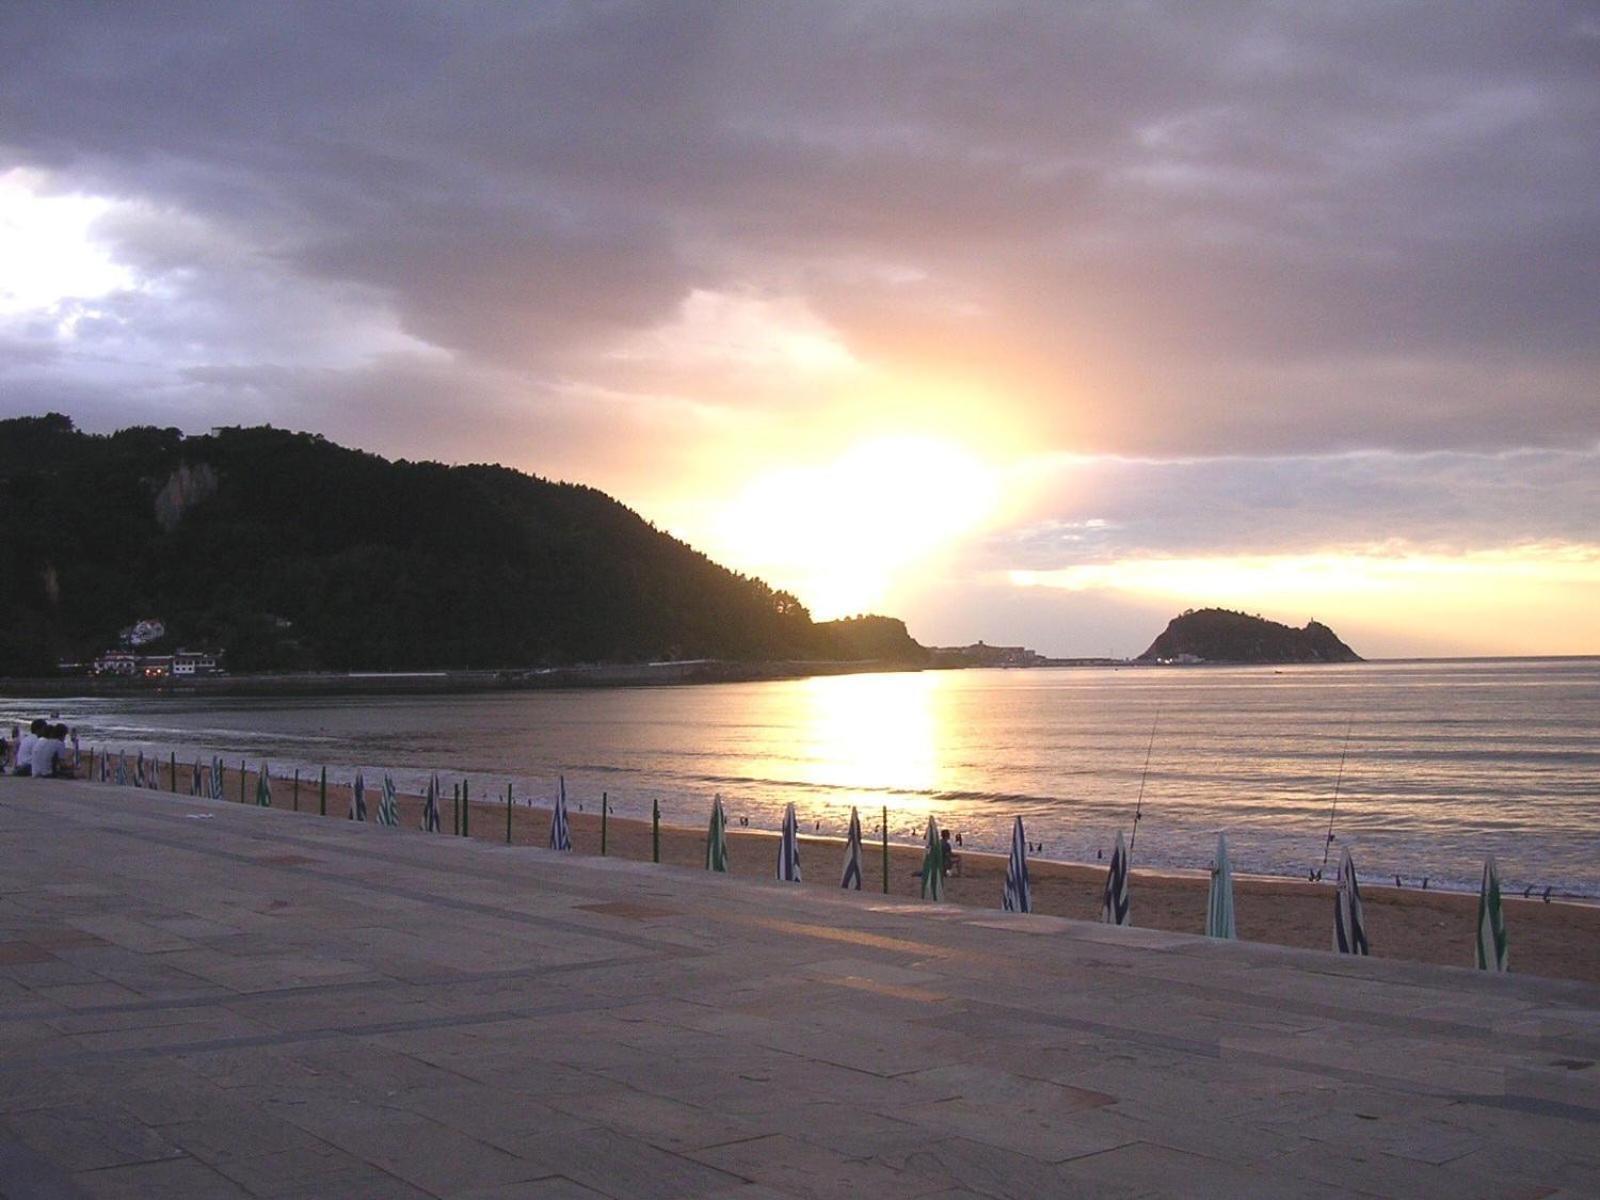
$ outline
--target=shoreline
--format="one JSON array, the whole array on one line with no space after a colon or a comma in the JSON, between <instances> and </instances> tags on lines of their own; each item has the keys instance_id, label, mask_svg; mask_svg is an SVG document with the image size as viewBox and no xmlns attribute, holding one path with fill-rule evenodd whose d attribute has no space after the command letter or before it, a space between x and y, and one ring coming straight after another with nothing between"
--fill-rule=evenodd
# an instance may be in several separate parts
<instances>
[{"instance_id":1,"label":"shoreline","mask_svg":"<svg viewBox=\"0 0 1600 1200\"><path fill-rule=\"evenodd\" d=\"M1472 968L1478 898L1476 893L1402 888L1372 883L1361 886L1373 957ZM1513 972L1600 984L1600 905L1504 895ZM1331 953L1335 891L1333 884L1255 875L1234 876L1239 939ZM1131 916L1136 926L1203 935L1209 876L1134 868L1130 873ZM1030 883L1035 913L1097 922L1106 867L1029 858ZM889 842L888 888L885 892L881 842L863 837L863 891L899 900L920 900L921 845ZM959 849L960 871L947 877L947 903L999 911L1007 856ZM731 874L775 881L777 832L730 825L727 834ZM800 834L803 887L838 887L844 840L834 834ZM606 822L606 854L646 862L653 856L650 820L609 815ZM704 870L705 829L661 824L661 863ZM517 803L508 809L511 844L548 845L550 807ZM471 800L469 832L477 840L506 843L508 807L503 802ZM601 815L571 808L568 821L575 855L599 855ZM400 825L395 834L419 832L423 797L403 793L397 797ZM348 819L349 786L329 782L326 819ZM317 817L319 801L317 781L301 779L298 812ZM273 779L273 807L291 810L295 803L287 780ZM224 800L240 803L241 781L238 768L225 768ZM455 806L449 794L440 799L441 836L452 836ZM368 823L375 823L381 775L367 781ZM257 772L246 771L241 785L245 803L253 803Z\"/></svg>"}]
</instances>

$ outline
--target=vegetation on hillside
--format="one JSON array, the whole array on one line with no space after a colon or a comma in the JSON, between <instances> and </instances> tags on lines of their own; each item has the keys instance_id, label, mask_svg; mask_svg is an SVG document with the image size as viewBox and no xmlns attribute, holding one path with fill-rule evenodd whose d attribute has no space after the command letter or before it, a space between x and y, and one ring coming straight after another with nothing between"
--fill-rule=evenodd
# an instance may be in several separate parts
<instances>
[{"instance_id":1,"label":"vegetation on hillside","mask_svg":"<svg viewBox=\"0 0 1600 1200\"><path fill-rule=\"evenodd\" d=\"M1214 609L1190 610L1173 619L1140 658L1144 660L1179 660L1186 657L1212 662L1273 663L1360 662L1360 657L1327 626L1311 620L1302 630L1241 612Z\"/></svg>"},{"instance_id":2,"label":"vegetation on hillside","mask_svg":"<svg viewBox=\"0 0 1600 1200\"><path fill-rule=\"evenodd\" d=\"M312 436L267 428L229 428L187 438L176 429L132 428L102 437L80 433L66 416L0 420L0 675L48 674L60 656L86 658L115 643L118 630L145 616L165 620L168 643L223 647L231 670L479 668L682 658L923 660L926 653L897 621L876 617L817 624L796 597L720 566L594 488L544 480L501 467L390 461Z\"/></svg>"}]
</instances>

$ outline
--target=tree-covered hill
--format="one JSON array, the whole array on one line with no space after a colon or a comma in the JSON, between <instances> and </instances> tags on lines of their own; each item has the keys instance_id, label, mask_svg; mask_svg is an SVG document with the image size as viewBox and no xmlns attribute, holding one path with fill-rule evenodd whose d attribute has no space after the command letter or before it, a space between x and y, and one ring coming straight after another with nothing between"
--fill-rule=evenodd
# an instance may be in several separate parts
<instances>
[{"instance_id":1,"label":"tree-covered hill","mask_svg":"<svg viewBox=\"0 0 1600 1200\"><path fill-rule=\"evenodd\" d=\"M187 438L176 429L130 428L104 437L80 433L64 415L0 421L0 675L49 673L60 656L87 657L115 643L117 631L146 616L164 620L168 642L225 648L231 670L476 668L703 657L753 660L893 658L918 662L925 654L899 623L877 618L818 625L795 597L723 568L596 489L535 478L503 467L392 462L308 435L267 428L235 428Z\"/></svg>"},{"instance_id":2,"label":"tree-covered hill","mask_svg":"<svg viewBox=\"0 0 1600 1200\"><path fill-rule=\"evenodd\" d=\"M1212 662L1271 663L1358 662L1363 660L1327 626L1311 620L1301 629L1239 612L1216 608L1187 611L1174 618L1139 659L1148 661L1190 658Z\"/></svg>"}]
</instances>

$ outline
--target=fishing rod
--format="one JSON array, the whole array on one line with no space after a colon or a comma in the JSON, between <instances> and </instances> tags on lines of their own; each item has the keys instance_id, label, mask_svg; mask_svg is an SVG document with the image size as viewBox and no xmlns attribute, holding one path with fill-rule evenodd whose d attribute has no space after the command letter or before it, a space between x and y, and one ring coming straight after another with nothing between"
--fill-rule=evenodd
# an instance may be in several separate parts
<instances>
[{"instance_id":1,"label":"fishing rod","mask_svg":"<svg viewBox=\"0 0 1600 1200\"><path fill-rule=\"evenodd\" d=\"M1325 870L1334 837L1334 825L1337 806L1353 725L1353 716L1348 722L1330 810L1329 824L1324 847L1324 853L1319 875Z\"/></svg>"},{"instance_id":2,"label":"fishing rod","mask_svg":"<svg viewBox=\"0 0 1600 1200\"><path fill-rule=\"evenodd\" d=\"M1156 728L1159 718L1159 709L1153 721L1149 741L1147 745L1147 752L1136 802L1136 809L1132 834L1129 841L1128 854L1130 861L1133 848L1136 841L1139 824L1142 814L1142 798L1146 784Z\"/></svg>"}]
</instances>

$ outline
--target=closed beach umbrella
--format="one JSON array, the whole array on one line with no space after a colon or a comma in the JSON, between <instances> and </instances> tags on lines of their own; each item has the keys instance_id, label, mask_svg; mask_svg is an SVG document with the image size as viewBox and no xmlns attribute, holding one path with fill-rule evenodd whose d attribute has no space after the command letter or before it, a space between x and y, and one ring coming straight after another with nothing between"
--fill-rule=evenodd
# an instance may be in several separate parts
<instances>
[{"instance_id":1,"label":"closed beach umbrella","mask_svg":"<svg viewBox=\"0 0 1600 1200\"><path fill-rule=\"evenodd\" d=\"M570 852L572 848L563 776L558 785L558 790L553 807L549 839L549 848L558 851Z\"/></svg>"},{"instance_id":2,"label":"closed beach umbrella","mask_svg":"<svg viewBox=\"0 0 1600 1200\"><path fill-rule=\"evenodd\" d=\"M378 823L387 827L398 827L399 823L396 790L391 775L386 771L383 778L377 816Z\"/></svg>"},{"instance_id":3,"label":"closed beach umbrella","mask_svg":"<svg viewBox=\"0 0 1600 1200\"><path fill-rule=\"evenodd\" d=\"M211 798L219 801L223 799L224 783L224 771L222 759L218 756L214 756L212 761L210 782L211 786Z\"/></svg>"},{"instance_id":4,"label":"closed beach umbrella","mask_svg":"<svg viewBox=\"0 0 1600 1200\"><path fill-rule=\"evenodd\" d=\"M1236 935L1232 879L1225 833L1220 833L1216 853L1212 869L1205 931L1208 937L1234 939Z\"/></svg>"},{"instance_id":5,"label":"closed beach umbrella","mask_svg":"<svg viewBox=\"0 0 1600 1200\"><path fill-rule=\"evenodd\" d=\"M134 786L142 788L146 785L145 773L146 775L144 755L141 749L137 754L134 775Z\"/></svg>"},{"instance_id":6,"label":"closed beach umbrella","mask_svg":"<svg viewBox=\"0 0 1600 1200\"><path fill-rule=\"evenodd\" d=\"M100 756L99 775L100 782L109 782L110 770L108 758L103 749Z\"/></svg>"},{"instance_id":7,"label":"closed beach umbrella","mask_svg":"<svg viewBox=\"0 0 1600 1200\"><path fill-rule=\"evenodd\" d=\"M421 827L423 831L436 833L441 831L441 821L439 807L440 782L436 772L430 778L426 793Z\"/></svg>"},{"instance_id":8,"label":"closed beach umbrella","mask_svg":"<svg viewBox=\"0 0 1600 1200\"><path fill-rule=\"evenodd\" d=\"M1483 871L1478 912L1476 958L1476 964L1479 969L1501 972L1508 971L1508 945L1503 916L1500 884L1493 855L1486 859Z\"/></svg>"},{"instance_id":9,"label":"closed beach umbrella","mask_svg":"<svg viewBox=\"0 0 1600 1200\"><path fill-rule=\"evenodd\" d=\"M126 786L129 779L128 769L125 751L119 752L115 781L118 786Z\"/></svg>"},{"instance_id":10,"label":"closed beach umbrella","mask_svg":"<svg viewBox=\"0 0 1600 1200\"><path fill-rule=\"evenodd\" d=\"M944 899L944 872L943 849L934 817L930 814L925 835L925 852L922 870L921 897L938 902Z\"/></svg>"},{"instance_id":11,"label":"closed beach umbrella","mask_svg":"<svg viewBox=\"0 0 1600 1200\"><path fill-rule=\"evenodd\" d=\"M1364 955L1370 954L1356 874L1350 850L1346 846L1341 861L1335 911L1334 948L1338 953Z\"/></svg>"},{"instance_id":12,"label":"closed beach umbrella","mask_svg":"<svg viewBox=\"0 0 1600 1200\"><path fill-rule=\"evenodd\" d=\"M198 757L194 762L191 776L190 793L191 797L199 797L203 795L203 779L201 766Z\"/></svg>"},{"instance_id":13,"label":"closed beach umbrella","mask_svg":"<svg viewBox=\"0 0 1600 1200\"><path fill-rule=\"evenodd\" d=\"M146 779L146 786L152 790L159 790L161 786L160 773L160 759L152 753L149 763L149 768Z\"/></svg>"},{"instance_id":14,"label":"closed beach umbrella","mask_svg":"<svg viewBox=\"0 0 1600 1200\"><path fill-rule=\"evenodd\" d=\"M852 807L846 842L844 863L841 881L841 888L858 890L862 890L862 843L860 822L856 808Z\"/></svg>"},{"instance_id":15,"label":"closed beach umbrella","mask_svg":"<svg viewBox=\"0 0 1600 1200\"><path fill-rule=\"evenodd\" d=\"M1105 923L1121 926L1130 925L1129 876L1128 853L1120 830L1117 835L1105 885L1101 920Z\"/></svg>"},{"instance_id":16,"label":"closed beach umbrella","mask_svg":"<svg viewBox=\"0 0 1600 1200\"><path fill-rule=\"evenodd\" d=\"M263 762L259 771L256 792L256 805L262 807L272 807L270 774L267 763Z\"/></svg>"},{"instance_id":17,"label":"closed beach umbrella","mask_svg":"<svg viewBox=\"0 0 1600 1200\"><path fill-rule=\"evenodd\" d=\"M1022 820L1019 815L1014 822L1013 839L1003 889L1003 909L1009 912L1031 912L1031 897L1028 875L1026 853L1027 848Z\"/></svg>"},{"instance_id":18,"label":"closed beach umbrella","mask_svg":"<svg viewBox=\"0 0 1600 1200\"><path fill-rule=\"evenodd\" d=\"M777 877L781 881L801 882L801 871L799 854L797 822L794 804L791 802L786 806L779 846Z\"/></svg>"},{"instance_id":19,"label":"closed beach umbrella","mask_svg":"<svg viewBox=\"0 0 1600 1200\"><path fill-rule=\"evenodd\" d=\"M714 798L710 819L706 848L706 868L711 871L724 872L728 871L728 851L726 837L726 818L720 795Z\"/></svg>"},{"instance_id":20,"label":"closed beach umbrella","mask_svg":"<svg viewBox=\"0 0 1600 1200\"><path fill-rule=\"evenodd\" d=\"M364 792L364 779L361 771L357 770L352 785L349 819L364 822L367 818L367 811Z\"/></svg>"}]
</instances>

